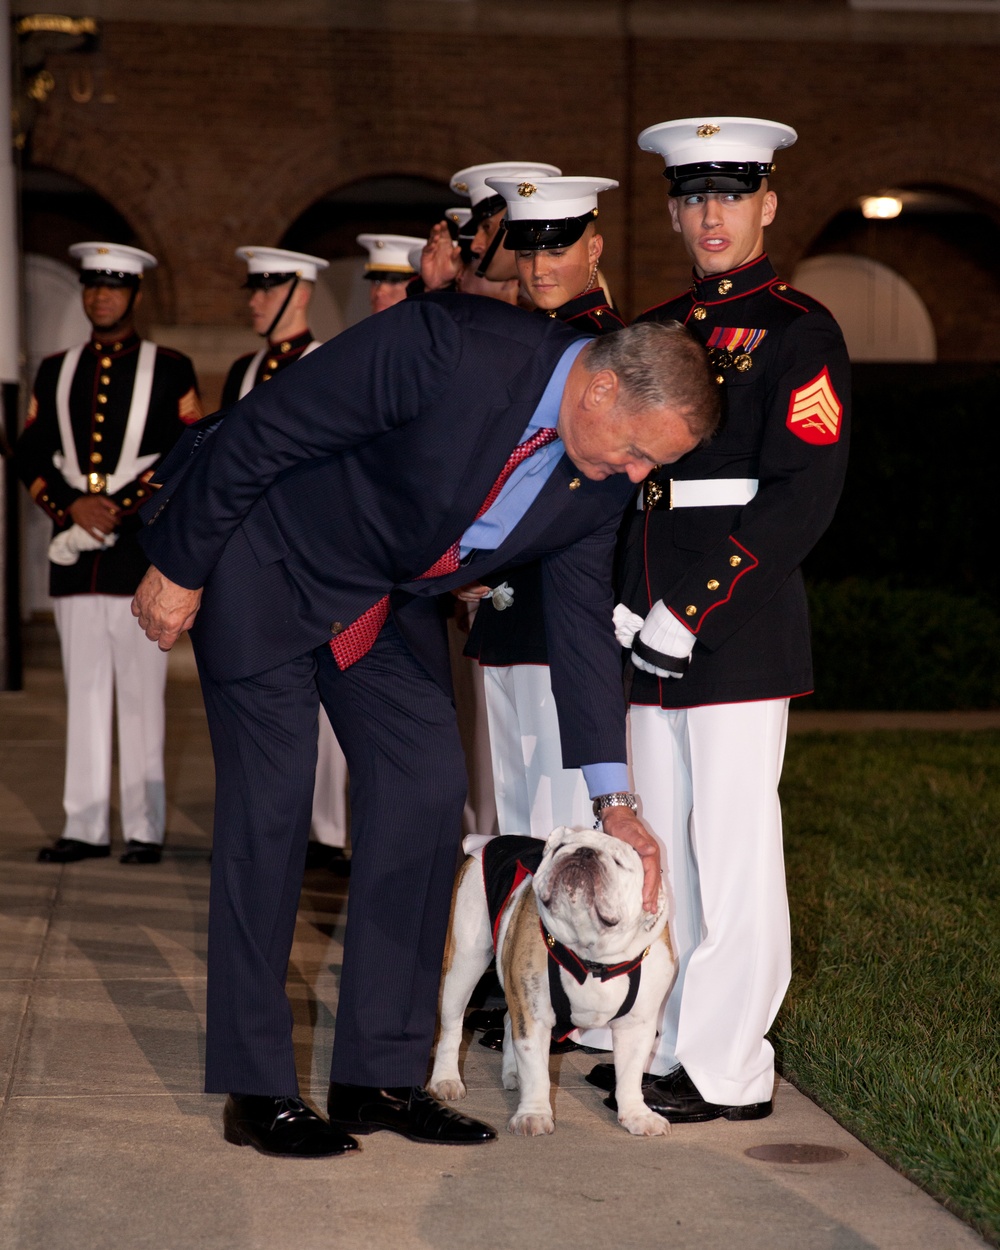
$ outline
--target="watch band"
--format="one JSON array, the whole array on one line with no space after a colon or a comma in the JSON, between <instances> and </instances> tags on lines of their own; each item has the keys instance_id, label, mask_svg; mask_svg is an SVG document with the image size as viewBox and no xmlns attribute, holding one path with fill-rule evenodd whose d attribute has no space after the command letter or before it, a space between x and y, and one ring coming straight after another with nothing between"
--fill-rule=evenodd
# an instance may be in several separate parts
<instances>
[{"instance_id":1,"label":"watch band","mask_svg":"<svg viewBox=\"0 0 1000 1250\"><path fill-rule=\"evenodd\" d=\"M616 792L597 796L593 801L593 812L595 817L599 821L604 810L610 807L627 807L634 812L638 811L636 796L629 792Z\"/></svg>"}]
</instances>

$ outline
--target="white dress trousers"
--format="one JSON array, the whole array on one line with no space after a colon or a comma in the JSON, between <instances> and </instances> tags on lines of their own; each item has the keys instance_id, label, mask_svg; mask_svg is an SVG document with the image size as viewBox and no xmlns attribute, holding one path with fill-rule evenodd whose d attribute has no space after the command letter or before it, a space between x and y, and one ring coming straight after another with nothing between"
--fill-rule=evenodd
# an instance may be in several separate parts
<instances>
[{"instance_id":1,"label":"white dress trousers","mask_svg":"<svg viewBox=\"0 0 1000 1250\"><path fill-rule=\"evenodd\" d=\"M524 834L544 839L558 826L592 828L593 822L592 802L581 769L563 769L557 714L548 665L519 665L483 668L496 807L500 834Z\"/></svg>"},{"instance_id":2,"label":"white dress trousers","mask_svg":"<svg viewBox=\"0 0 1000 1250\"><path fill-rule=\"evenodd\" d=\"M58 597L53 600L67 693L67 734L63 837L98 845L109 843L109 811L112 765L113 699L117 712L121 820L124 839L159 844L163 842L165 825L164 748L164 693L169 655L147 640L131 613L131 596L93 594Z\"/></svg>"},{"instance_id":3,"label":"white dress trousers","mask_svg":"<svg viewBox=\"0 0 1000 1250\"><path fill-rule=\"evenodd\" d=\"M671 911L669 924L679 970L662 1012L659 1041L646 1070L662 1074L681 1063L706 1101L728 1106L764 1102L773 1096L774 1050L765 1038L785 994L791 974L790 935L778 790L787 729L788 699L674 710L632 705L629 715L631 763L643 821L660 842Z\"/></svg>"},{"instance_id":4,"label":"white dress trousers","mask_svg":"<svg viewBox=\"0 0 1000 1250\"><path fill-rule=\"evenodd\" d=\"M344 848L347 841L347 808L348 776L345 758L325 712L321 706L318 724L318 750L310 834L310 838L326 846Z\"/></svg>"}]
</instances>

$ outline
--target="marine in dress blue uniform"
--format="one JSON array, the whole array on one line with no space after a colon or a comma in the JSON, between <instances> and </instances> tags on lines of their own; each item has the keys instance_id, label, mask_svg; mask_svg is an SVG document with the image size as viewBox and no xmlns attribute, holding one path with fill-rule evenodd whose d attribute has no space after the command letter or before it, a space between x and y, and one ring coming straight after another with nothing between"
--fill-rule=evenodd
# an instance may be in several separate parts
<instances>
[{"instance_id":1,"label":"marine in dress blue uniform","mask_svg":"<svg viewBox=\"0 0 1000 1250\"><path fill-rule=\"evenodd\" d=\"M642 132L640 147L663 155L670 184L670 216L696 266L690 290L642 315L640 321L680 321L705 345L724 404L720 430L710 444L649 476L623 529L617 630L629 656L631 762L647 825L662 843L673 904L671 930L677 948L678 974L665 1006L647 1101L673 1121L758 1118L772 1111L773 1050L766 1038L790 978L790 944L778 791L789 699L812 690L808 611L800 564L832 519L845 474L850 390L848 359L841 332L826 308L777 277L763 249L763 233L778 203L769 185L775 152L796 140L791 127L756 119L705 117L665 123Z\"/></svg>"},{"instance_id":2,"label":"marine in dress blue uniform","mask_svg":"<svg viewBox=\"0 0 1000 1250\"><path fill-rule=\"evenodd\" d=\"M67 751L63 802L66 818L61 839L38 853L41 861L62 863L110 854L109 811L112 756L113 698L117 706L121 819L126 844L123 863L154 863L160 859L165 823L163 754L165 658L132 646L135 631L128 605L149 563L136 538L142 526L137 513L153 492L149 482L159 461L189 424L202 417L193 364L178 352L141 340L134 330L133 311L140 298L143 273L157 264L154 257L139 249L107 242L75 244L69 252L80 261L85 309L94 329L88 342L43 360L34 384L25 429L15 448L15 467L36 504L51 518L50 581L67 690Z\"/></svg>"}]
</instances>

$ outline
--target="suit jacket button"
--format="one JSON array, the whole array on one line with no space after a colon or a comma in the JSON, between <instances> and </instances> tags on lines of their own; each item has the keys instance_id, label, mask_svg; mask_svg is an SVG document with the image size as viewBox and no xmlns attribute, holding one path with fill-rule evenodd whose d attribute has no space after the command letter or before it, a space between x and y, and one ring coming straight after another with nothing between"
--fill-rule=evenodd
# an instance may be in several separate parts
<instances>
[{"instance_id":1,"label":"suit jacket button","mask_svg":"<svg viewBox=\"0 0 1000 1250\"><path fill-rule=\"evenodd\" d=\"M330 628L331 635L337 635L344 631L344 626L342 622L338 621L332 621Z\"/></svg>"}]
</instances>

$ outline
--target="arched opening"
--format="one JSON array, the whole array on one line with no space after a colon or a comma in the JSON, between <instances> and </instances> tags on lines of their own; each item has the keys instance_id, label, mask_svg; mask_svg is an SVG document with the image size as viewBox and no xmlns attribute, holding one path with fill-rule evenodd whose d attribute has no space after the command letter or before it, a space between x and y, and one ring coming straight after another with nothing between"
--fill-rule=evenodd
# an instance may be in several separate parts
<instances>
[{"instance_id":1,"label":"arched opening","mask_svg":"<svg viewBox=\"0 0 1000 1250\"><path fill-rule=\"evenodd\" d=\"M851 361L915 361L932 362L937 358L934 328L927 308L911 284L888 266L865 257L843 253L822 255L804 259L795 269L791 284L822 302L841 325Z\"/></svg>"},{"instance_id":2,"label":"arched opening","mask_svg":"<svg viewBox=\"0 0 1000 1250\"><path fill-rule=\"evenodd\" d=\"M455 195L445 183L417 176L384 176L360 180L323 196L294 221L277 245L328 258L331 267L320 275L310 314L312 331L323 340L369 315L368 294L363 278L365 256L354 240L359 233L370 231L426 237L432 225L441 220L444 210L455 203Z\"/></svg>"},{"instance_id":3,"label":"arched opening","mask_svg":"<svg viewBox=\"0 0 1000 1250\"><path fill-rule=\"evenodd\" d=\"M853 328L857 360L995 361L1000 355L1000 209L974 195L945 187L924 185L892 189L872 188L872 195L889 195L899 200L899 215L882 219L865 217L860 202L834 216L813 241L792 280L825 303L841 300L841 306L831 310ZM930 321L937 352L926 356L926 323L918 308L922 304ZM895 335L884 318L898 317ZM809 281L822 283L814 292Z\"/></svg>"}]
</instances>

